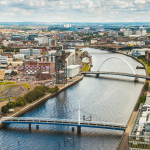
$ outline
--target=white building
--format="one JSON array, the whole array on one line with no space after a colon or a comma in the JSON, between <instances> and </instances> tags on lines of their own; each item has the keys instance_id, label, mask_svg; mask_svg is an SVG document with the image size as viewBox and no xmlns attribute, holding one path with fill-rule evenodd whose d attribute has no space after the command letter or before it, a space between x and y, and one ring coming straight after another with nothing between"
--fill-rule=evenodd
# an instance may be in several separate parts
<instances>
[{"instance_id":1,"label":"white building","mask_svg":"<svg viewBox=\"0 0 150 150\"><path fill-rule=\"evenodd\" d=\"M24 57L24 54L17 54L13 55L13 58L16 59L22 59L23 61Z\"/></svg>"},{"instance_id":2,"label":"white building","mask_svg":"<svg viewBox=\"0 0 150 150\"><path fill-rule=\"evenodd\" d=\"M7 64L8 60L8 57L6 56L1 56L0 54L0 64Z\"/></svg>"},{"instance_id":3,"label":"white building","mask_svg":"<svg viewBox=\"0 0 150 150\"><path fill-rule=\"evenodd\" d=\"M120 31L120 32L124 32L126 29L121 28Z\"/></svg>"},{"instance_id":4,"label":"white building","mask_svg":"<svg viewBox=\"0 0 150 150\"><path fill-rule=\"evenodd\" d=\"M66 58L67 64L67 66L71 65L75 65L75 49L68 49L64 51L69 52L70 52L70 55Z\"/></svg>"},{"instance_id":5,"label":"white building","mask_svg":"<svg viewBox=\"0 0 150 150\"><path fill-rule=\"evenodd\" d=\"M136 35L145 36L147 33L146 29L141 29L143 30L136 30Z\"/></svg>"},{"instance_id":6,"label":"white building","mask_svg":"<svg viewBox=\"0 0 150 150\"><path fill-rule=\"evenodd\" d=\"M141 41L127 41L129 42L125 42L125 45L129 46L127 45L139 46L140 47L145 46L145 42Z\"/></svg>"},{"instance_id":7,"label":"white building","mask_svg":"<svg viewBox=\"0 0 150 150\"><path fill-rule=\"evenodd\" d=\"M118 32L114 31L110 31L108 34L108 36L117 37L118 37Z\"/></svg>"},{"instance_id":8,"label":"white building","mask_svg":"<svg viewBox=\"0 0 150 150\"><path fill-rule=\"evenodd\" d=\"M132 30L125 30L124 32L124 36L132 35Z\"/></svg>"},{"instance_id":9,"label":"white building","mask_svg":"<svg viewBox=\"0 0 150 150\"><path fill-rule=\"evenodd\" d=\"M131 55L136 57L142 55L146 56L145 55L145 51L148 49L134 49L131 51Z\"/></svg>"},{"instance_id":10,"label":"white building","mask_svg":"<svg viewBox=\"0 0 150 150\"><path fill-rule=\"evenodd\" d=\"M5 41L1 42L3 43L3 46L7 47L10 43L10 41L3 40Z\"/></svg>"},{"instance_id":11,"label":"white building","mask_svg":"<svg viewBox=\"0 0 150 150\"><path fill-rule=\"evenodd\" d=\"M49 42L48 41L48 37L37 37L39 38L34 38L35 41L39 41L38 42L39 45L48 44Z\"/></svg>"},{"instance_id":12,"label":"white building","mask_svg":"<svg viewBox=\"0 0 150 150\"><path fill-rule=\"evenodd\" d=\"M147 33L146 29L143 29L141 34L142 34L144 37Z\"/></svg>"},{"instance_id":13,"label":"white building","mask_svg":"<svg viewBox=\"0 0 150 150\"><path fill-rule=\"evenodd\" d=\"M75 49L68 49L63 51L68 52L70 52L70 55L65 59L67 62L67 66L71 65L75 65ZM55 62L55 56L52 54L57 52L55 51L57 50L52 50L54 51L48 51L49 57L49 61L51 62Z\"/></svg>"},{"instance_id":14,"label":"white building","mask_svg":"<svg viewBox=\"0 0 150 150\"><path fill-rule=\"evenodd\" d=\"M95 39L91 39L91 44L97 43L97 40Z\"/></svg>"},{"instance_id":15,"label":"white building","mask_svg":"<svg viewBox=\"0 0 150 150\"><path fill-rule=\"evenodd\" d=\"M87 57L85 57L82 59L82 63L88 64L90 61L91 60Z\"/></svg>"},{"instance_id":16,"label":"white building","mask_svg":"<svg viewBox=\"0 0 150 150\"><path fill-rule=\"evenodd\" d=\"M67 67L67 76L68 78L72 78L78 75L80 71L80 65L71 65Z\"/></svg>"},{"instance_id":17,"label":"white building","mask_svg":"<svg viewBox=\"0 0 150 150\"><path fill-rule=\"evenodd\" d=\"M24 56L36 56L40 55L40 52L42 52L38 49L20 49L20 54L24 54Z\"/></svg>"},{"instance_id":18,"label":"white building","mask_svg":"<svg viewBox=\"0 0 150 150\"><path fill-rule=\"evenodd\" d=\"M64 27L69 28L67 27L71 27L71 24L65 24Z\"/></svg>"},{"instance_id":19,"label":"white building","mask_svg":"<svg viewBox=\"0 0 150 150\"><path fill-rule=\"evenodd\" d=\"M136 30L136 35L141 35L141 31L140 30Z\"/></svg>"}]
</instances>

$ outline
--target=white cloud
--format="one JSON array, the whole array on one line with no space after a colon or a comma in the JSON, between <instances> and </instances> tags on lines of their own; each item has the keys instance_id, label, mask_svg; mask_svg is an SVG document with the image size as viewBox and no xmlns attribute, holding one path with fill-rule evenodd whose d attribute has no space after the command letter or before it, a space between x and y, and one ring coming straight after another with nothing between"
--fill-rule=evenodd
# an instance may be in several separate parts
<instances>
[{"instance_id":1,"label":"white cloud","mask_svg":"<svg viewBox=\"0 0 150 150\"><path fill-rule=\"evenodd\" d=\"M129 20L136 19L136 14L139 12L142 19L147 19L143 13L147 13L147 15L150 15L149 6L150 8L150 0L69 0L27 0L0 0L1 10L1 12L7 14L11 14L10 16L14 16L15 21L24 21L28 20L32 21L33 19L38 21L42 20L43 22L44 18L46 18L50 19L50 21L70 21L68 20L75 21L106 21L110 20L117 21L124 21L124 17L127 17ZM9 20L9 15L6 18L8 22L10 19ZM45 21L49 21L48 20L45 19ZM43 18L41 17L44 16Z\"/></svg>"},{"instance_id":2,"label":"white cloud","mask_svg":"<svg viewBox=\"0 0 150 150\"><path fill-rule=\"evenodd\" d=\"M146 0L135 0L135 2L134 0L135 4L146 4Z\"/></svg>"},{"instance_id":3,"label":"white cloud","mask_svg":"<svg viewBox=\"0 0 150 150\"><path fill-rule=\"evenodd\" d=\"M2 5L8 5L8 1L6 0L2 0L0 3Z\"/></svg>"}]
</instances>

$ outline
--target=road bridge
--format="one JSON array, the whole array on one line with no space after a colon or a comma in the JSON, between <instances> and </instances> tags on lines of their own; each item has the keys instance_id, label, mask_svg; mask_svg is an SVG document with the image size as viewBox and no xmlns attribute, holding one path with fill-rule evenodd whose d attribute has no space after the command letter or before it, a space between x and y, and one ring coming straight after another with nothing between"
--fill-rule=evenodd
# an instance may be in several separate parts
<instances>
[{"instance_id":1,"label":"road bridge","mask_svg":"<svg viewBox=\"0 0 150 150\"><path fill-rule=\"evenodd\" d=\"M124 46L114 45L104 44L101 44L97 45L90 45L76 46L76 49L81 50L79 49L86 48L98 48L108 50L112 50L112 51L116 50L114 51L122 50L131 49L134 47L130 46Z\"/></svg>"},{"instance_id":2,"label":"road bridge","mask_svg":"<svg viewBox=\"0 0 150 150\"><path fill-rule=\"evenodd\" d=\"M102 122L92 121L88 121L82 120L84 121L76 120L63 119L59 119L51 118L52 119L46 118L40 118L24 117L3 117L1 121L1 123L6 124L14 123L19 124L29 124L29 130L31 130L31 124L39 124L56 125L72 126L76 126L77 128L77 133L80 134L81 132L81 127L98 128L106 129L117 130L125 131L126 127L127 126L123 124L111 123Z\"/></svg>"},{"instance_id":3,"label":"road bridge","mask_svg":"<svg viewBox=\"0 0 150 150\"><path fill-rule=\"evenodd\" d=\"M95 74L97 77L101 74L116 75L125 76L132 77L136 78L134 80L134 82L138 82L138 78L147 79L145 80L150 80L150 76L139 75L137 74L124 73L118 72L114 72L100 71L84 71L86 72L81 72L81 74L86 75L88 75Z\"/></svg>"}]
</instances>

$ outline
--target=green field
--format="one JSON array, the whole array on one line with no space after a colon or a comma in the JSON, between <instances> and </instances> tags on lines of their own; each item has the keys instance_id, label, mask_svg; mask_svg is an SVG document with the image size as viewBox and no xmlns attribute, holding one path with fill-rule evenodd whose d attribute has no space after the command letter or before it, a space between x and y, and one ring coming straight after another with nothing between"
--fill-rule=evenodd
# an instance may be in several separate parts
<instances>
[{"instance_id":1,"label":"green field","mask_svg":"<svg viewBox=\"0 0 150 150\"><path fill-rule=\"evenodd\" d=\"M27 90L30 90L30 86L26 83L24 84L16 85L12 85L6 86L2 88L2 91L6 89L4 88L11 87L16 87L21 86L25 86Z\"/></svg>"},{"instance_id":2,"label":"green field","mask_svg":"<svg viewBox=\"0 0 150 150\"><path fill-rule=\"evenodd\" d=\"M3 98L5 99L0 99L1 100L6 101L4 100L9 100L9 98ZM11 97L11 100L15 98L17 97Z\"/></svg>"},{"instance_id":3,"label":"green field","mask_svg":"<svg viewBox=\"0 0 150 150\"><path fill-rule=\"evenodd\" d=\"M142 59L138 59L147 66L148 75L150 75L150 66L148 66L148 63Z\"/></svg>"},{"instance_id":4,"label":"green field","mask_svg":"<svg viewBox=\"0 0 150 150\"><path fill-rule=\"evenodd\" d=\"M90 67L90 65L85 64L84 68L80 71L89 71Z\"/></svg>"},{"instance_id":5,"label":"green field","mask_svg":"<svg viewBox=\"0 0 150 150\"><path fill-rule=\"evenodd\" d=\"M7 85L12 84L16 84L16 82L0 82L0 85Z\"/></svg>"}]
</instances>

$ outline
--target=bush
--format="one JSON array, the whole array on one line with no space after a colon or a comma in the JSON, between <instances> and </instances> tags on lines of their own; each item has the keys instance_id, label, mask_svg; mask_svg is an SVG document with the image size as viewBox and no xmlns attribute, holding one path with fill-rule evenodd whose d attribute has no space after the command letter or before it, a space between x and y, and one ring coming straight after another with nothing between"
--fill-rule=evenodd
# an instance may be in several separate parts
<instances>
[{"instance_id":1,"label":"bush","mask_svg":"<svg viewBox=\"0 0 150 150\"><path fill-rule=\"evenodd\" d=\"M145 103L146 97L146 95L142 95L144 96L140 96L138 104L138 108L139 107L141 103Z\"/></svg>"},{"instance_id":2,"label":"bush","mask_svg":"<svg viewBox=\"0 0 150 150\"><path fill-rule=\"evenodd\" d=\"M17 72L13 71L12 70L11 75L17 75Z\"/></svg>"},{"instance_id":3,"label":"bush","mask_svg":"<svg viewBox=\"0 0 150 150\"><path fill-rule=\"evenodd\" d=\"M45 93L47 92L54 93L58 91L59 89L57 86L53 88L49 88L45 86L37 86L39 87L35 87L35 89L33 91L29 92L22 97L18 97L15 102L10 102L5 106L2 107L1 111L5 113L7 113L9 109L17 107L21 107L25 106L27 102L30 103L31 103L41 97L44 96Z\"/></svg>"},{"instance_id":4,"label":"bush","mask_svg":"<svg viewBox=\"0 0 150 150\"><path fill-rule=\"evenodd\" d=\"M6 105L8 109L15 108L16 107L16 103L14 102L8 102L10 103L6 103L8 104Z\"/></svg>"},{"instance_id":5,"label":"bush","mask_svg":"<svg viewBox=\"0 0 150 150\"><path fill-rule=\"evenodd\" d=\"M144 86L144 90L147 91L149 86L149 83L147 81Z\"/></svg>"},{"instance_id":6,"label":"bush","mask_svg":"<svg viewBox=\"0 0 150 150\"><path fill-rule=\"evenodd\" d=\"M7 106L3 106L1 110L1 112L6 113L7 113L9 109L8 108Z\"/></svg>"},{"instance_id":7,"label":"bush","mask_svg":"<svg viewBox=\"0 0 150 150\"><path fill-rule=\"evenodd\" d=\"M54 93L58 92L59 88L56 86L53 88L49 88L49 93Z\"/></svg>"},{"instance_id":8,"label":"bush","mask_svg":"<svg viewBox=\"0 0 150 150\"><path fill-rule=\"evenodd\" d=\"M141 55L136 58L140 59L144 59L146 57L143 55Z\"/></svg>"}]
</instances>

